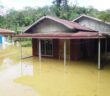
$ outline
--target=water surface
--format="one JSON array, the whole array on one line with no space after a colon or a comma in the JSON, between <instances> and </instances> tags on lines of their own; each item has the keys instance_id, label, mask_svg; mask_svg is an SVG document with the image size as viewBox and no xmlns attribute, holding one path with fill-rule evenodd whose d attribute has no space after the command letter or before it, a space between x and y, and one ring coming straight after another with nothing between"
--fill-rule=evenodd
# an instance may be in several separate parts
<instances>
[{"instance_id":1,"label":"water surface","mask_svg":"<svg viewBox=\"0 0 110 96\"><path fill-rule=\"evenodd\" d=\"M45 58L42 58L42 59L41 63L37 57L33 57L25 59L20 59L21 55L20 52L20 48L12 47L9 48L1 51L0 50L1 55L0 56L0 96L109 96L110 92L110 66L109 64L105 66L106 67L102 70L98 70L97 68L97 64L92 62L82 61L75 62L75 61L72 62L68 61L66 65L63 64L63 60L57 60ZM25 48L21 51L23 51L23 56L28 56L32 55L31 50L31 48ZM14 49L13 50L13 51L10 50Z\"/></svg>"}]
</instances>

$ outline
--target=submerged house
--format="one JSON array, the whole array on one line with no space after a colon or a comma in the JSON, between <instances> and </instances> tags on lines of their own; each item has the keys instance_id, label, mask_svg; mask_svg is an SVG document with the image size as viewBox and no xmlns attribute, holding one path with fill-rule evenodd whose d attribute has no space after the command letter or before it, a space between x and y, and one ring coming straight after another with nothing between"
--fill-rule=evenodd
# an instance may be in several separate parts
<instances>
[{"instance_id":1,"label":"submerged house","mask_svg":"<svg viewBox=\"0 0 110 96\"><path fill-rule=\"evenodd\" d=\"M0 28L0 45L4 45L7 44L12 43L12 36L15 34L14 31L9 30ZM10 41L9 43L9 39L10 37Z\"/></svg>"},{"instance_id":2,"label":"submerged house","mask_svg":"<svg viewBox=\"0 0 110 96\"><path fill-rule=\"evenodd\" d=\"M110 43L109 45L110 41L110 23L104 22L101 20L90 16L84 15L82 15L77 18L72 21L78 23L81 25L92 29L97 31L102 34L106 36L106 39L102 40L102 45L101 43L102 47L102 50L106 49L104 50L107 52L105 53L110 52ZM104 47L105 44L105 48Z\"/></svg>"},{"instance_id":3,"label":"submerged house","mask_svg":"<svg viewBox=\"0 0 110 96\"><path fill-rule=\"evenodd\" d=\"M33 56L39 56L39 60L41 60L42 57L54 58L59 59L64 59L64 64L66 64L66 61L67 59L72 60L76 60L83 59L92 58L98 54L98 66L99 70L101 66L100 63L100 40L106 39L105 38L105 36L97 31L94 30L87 27L81 25L75 22L70 21L57 18L49 16L44 16L30 26L30 27L25 30L23 34L17 35L18 38L32 38L32 48Z\"/></svg>"}]
</instances>

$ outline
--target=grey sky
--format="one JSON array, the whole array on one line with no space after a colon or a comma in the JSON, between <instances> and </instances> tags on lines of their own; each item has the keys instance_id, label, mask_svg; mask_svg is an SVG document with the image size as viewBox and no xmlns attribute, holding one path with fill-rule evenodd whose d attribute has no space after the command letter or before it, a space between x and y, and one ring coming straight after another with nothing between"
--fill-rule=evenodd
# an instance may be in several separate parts
<instances>
[{"instance_id":1,"label":"grey sky","mask_svg":"<svg viewBox=\"0 0 110 96\"><path fill-rule=\"evenodd\" d=\"M22 8L27 6L34 7L41 7L47 5L51 5L53 0L0 0L0 3L3 4L6 9L14 8L15 9L22 9ZM75 0L69 0L69 4L73 4L76 3L76 1L77 1L77 4L77 5L81 6L85 6L85 7L89 6L93 6L95 8L99 10L103 10L110 9L110 0Z\"/></svg>"}]
</instances>

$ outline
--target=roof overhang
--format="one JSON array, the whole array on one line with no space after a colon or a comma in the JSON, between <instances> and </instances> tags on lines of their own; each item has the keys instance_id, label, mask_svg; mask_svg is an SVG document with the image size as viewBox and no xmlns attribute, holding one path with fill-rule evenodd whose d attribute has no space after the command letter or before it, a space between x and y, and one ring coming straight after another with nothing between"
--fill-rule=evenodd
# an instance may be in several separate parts
<instances>
[{"instance_id":1,"label":"roof overhang","mask_svg":"<svg viewBox=\"0 0 110 96\"><path fill-rule=\"evenodd\" d=\"M15 36L18 38L30 38L43 39L99 39L100 38L101 39L106 38L104 36L95 32L78 32L76 33L62 33L58 34L60 33L54 34L49 34L51 33L47 34L42 33L32 34L22 34Z\"/></svg>"}]
</instances>

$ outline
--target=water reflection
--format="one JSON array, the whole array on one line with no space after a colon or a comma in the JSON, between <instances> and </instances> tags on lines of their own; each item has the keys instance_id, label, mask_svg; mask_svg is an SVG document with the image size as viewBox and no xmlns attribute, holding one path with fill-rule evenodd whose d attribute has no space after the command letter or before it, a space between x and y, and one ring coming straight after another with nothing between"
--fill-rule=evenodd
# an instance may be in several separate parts
<instances>
[{"instance_id":1,"label":"water reflection","mask_svg":"<svg viewBox=\"0 0 110 96\"><path fill-rule=\"evenodd\" d=\"M32 77L33 73L33 68L32 64L25 62L22 63L21 61L21 72L22 76L29 75L31 75Z\"/></svg>"},{"instance_id":2,"label":"water reflection","mask_svg":"<svg viewBox=\"0 0 110 96\"><path fill-rule=\"evenodd\" d=\"M7 67L10 67L13 63L13 61L9 58L5 58L4 60L3 58L3 63L2 64Z\"/></svg>"},{"instance_id":3,"label":"water reflection","mask_svg":"<svg viewBox=\"0 0 110 96\"><path fill-rule=\"evenodd\" d=\"M102 72L103 74L104 70L103 72L96 69L94 64L90 66L91 65L88 65L84 62L73 62L69 63L65 66L63 63L63 61L48 59L43 59L40 63L38 59L39 58L31 58L33 59L28 59L27 62L31 61L31 63L33 67L33 76L28 76L30 75L25 76L21 76L21 77L15 80L18 83L24 84L24 85L32 87L33 89L34 90L40 94L40 96L76 96L107 96L109 95L100 94L100 91L105 92L103 91L110 92L105 88L104 90L103 88L100 80L102 80L104 79L100 77L104 75L100 73ZM110 80L110 76L106 79ZM102 86L102 90L101 88ZM110 85L109 86L110 88Z\"/></svg>"},{"instance_id":4,"label":"water reflection","mask_svg":"<svg viewBox=\"0 0 110 96\"><path fill-rule=\"evenodd\" d=\"M5 49L9 46L7 44L0 44L0 49Z\"/></svg>"}]
</instances>

